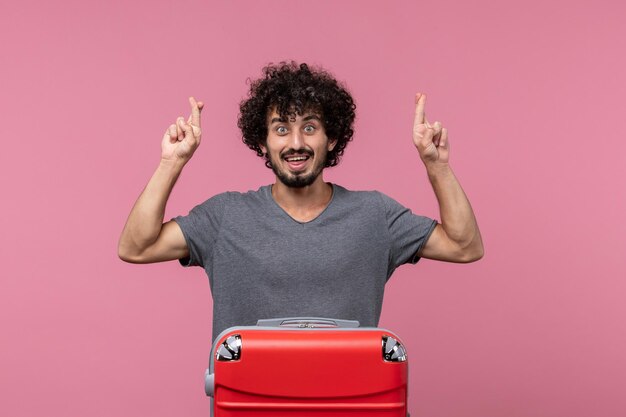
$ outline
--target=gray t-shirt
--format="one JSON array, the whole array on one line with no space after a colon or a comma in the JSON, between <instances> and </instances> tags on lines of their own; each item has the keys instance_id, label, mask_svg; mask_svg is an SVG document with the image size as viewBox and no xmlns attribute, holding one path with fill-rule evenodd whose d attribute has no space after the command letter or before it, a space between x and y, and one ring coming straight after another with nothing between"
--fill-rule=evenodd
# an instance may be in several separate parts
<instances>
[{"instance_id":1,"label":"gray t-shirt","mask_svg":"<svg viewBox=\"0 0 626 417\"><path fill-rule=\"evenodd\" d=\"M437 223L432 219L414 214L394 200L377 191L351 191L333 184L333 196L327 208L315 219L305 223L294 220L274 201L269 185L246 193L228 192L217 195L192 209L189 215L175 218L183 233L190 252L189 258L180 260L184 266L202 266L208 275L214 303L213 318L213 339L228 327L239 325L254 325L258 319L301 316L324 317L358 320L362 326L377 326L381 312L385 283L397 267L405 263L416 263L419 259L416 254L426 241Z\"/></svg>"}]
</instances>

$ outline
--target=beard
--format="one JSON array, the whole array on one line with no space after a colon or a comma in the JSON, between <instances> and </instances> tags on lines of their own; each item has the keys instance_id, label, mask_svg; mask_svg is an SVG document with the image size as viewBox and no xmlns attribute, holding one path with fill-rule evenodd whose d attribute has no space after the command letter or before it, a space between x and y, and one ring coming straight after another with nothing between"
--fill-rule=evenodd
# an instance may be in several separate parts
<instances>
[{"instance_id":1,"label":"beard","mask_svg":"<svg viewBox=\"0 0 626 417\"><path fill-rule=\"evenodd\" d=\"M280 181L286 186L294 188L301 188L312 185L323 170L325 166L327 157L326 152L319 161L314 165L309 173L301 173L297 172L295 173L282 169L276 167L280 166L280 162L277 163L270 155L269 158L270 167ZM283 158L295 152L293 151L289 152L289 151L280 156ZM313 157L313 152L306 152L312 160Z\"/></svg>"}]
</instances>

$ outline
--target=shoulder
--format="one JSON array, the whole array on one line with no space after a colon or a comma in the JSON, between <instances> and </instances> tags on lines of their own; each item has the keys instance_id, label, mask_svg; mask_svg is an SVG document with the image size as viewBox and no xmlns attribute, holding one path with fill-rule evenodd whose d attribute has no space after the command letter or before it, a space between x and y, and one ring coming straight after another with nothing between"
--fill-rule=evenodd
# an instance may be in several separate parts
<instances>
[{"instance_id":1,"label":"shoulder","mask_svg":"<svg viewBox=\"0 0 626 417\"><path fill-rule=\"evenodd\" d=\"M337 199L361 203L377 204L378 205L383 203L384 194L378 191L374 190L349 190L337 184L333 184L334 193Z\"/></svg>"},{"instance_id":2,"label":"shoulder","mask_svg":"<svg viewBox=\"0 0 626 417\"><path fill-rule=\"evenodd\" d=\"M390 197L382 192L375 190L349 190L339 185L333 184L338 200L366 207L370 209L375 209L379 211L385 212L393 211L404 207L394 199Z\"/></svg>"},{"instance_id":3,"label":"shoulder","mask_svg":"<svg viewBox=\"0 0 626 417\"><path fill-rule=\"evenodd\" d=\"M270 194L269 189L270 186L263 186L256 190L250 190L245 192L235 191L228 191L217 194L209 198L197 206L195 207L203 207L207 208L214 207L220 207L224 208L231 205L239 205L243 203L251 203L265 201Z\"/></svg>"}]
</instances>

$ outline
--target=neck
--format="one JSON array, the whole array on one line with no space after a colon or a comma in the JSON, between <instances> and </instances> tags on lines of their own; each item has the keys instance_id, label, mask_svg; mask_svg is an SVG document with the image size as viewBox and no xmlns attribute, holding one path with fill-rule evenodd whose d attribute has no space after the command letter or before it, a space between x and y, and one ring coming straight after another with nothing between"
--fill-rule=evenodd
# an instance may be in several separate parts
<instances>
[{"instance_id":1,"label":"neck","mask_svg":"<svg viewBox=\"0 0 626 417\"><path fill-rule=\"evenodd\" d=\"M327 206L332 196L332 186L324 181L321 173L313 184L305 187L297 188L289 187L284 184L277 178L272 187L272 195L277 204L290 213L313 213Z\"/></svg>"}]
</instances>

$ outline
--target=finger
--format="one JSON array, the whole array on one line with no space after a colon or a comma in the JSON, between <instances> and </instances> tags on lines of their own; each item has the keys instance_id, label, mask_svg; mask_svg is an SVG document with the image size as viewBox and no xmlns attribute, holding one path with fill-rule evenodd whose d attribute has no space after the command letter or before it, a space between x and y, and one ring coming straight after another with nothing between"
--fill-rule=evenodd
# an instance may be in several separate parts
<instances>
[{"instance_id":1,"label":"finger","mask_svg":"<svg viewBox=\"0 0 626 417\"><path fill-rule=\"evenodd\" d=\"M442 129L441 138L439 142L439 147L446 148L448 147L448 132L446 128L444 128Z\"/></svg>"},{"instance_id":2,"label":"finger","mask_svg":"<svg viewBox=\"0 0 626 417\"><path fill-rule=\"evenodd\" d=\"M442 125L441 122L437 121L435 121L432 126L434 130L438 133L440 133L442 129Z\"/></svg>"},{"instance_id":3,"label":"finger","mask_svg":"<svg viewBox=\"0 0 626 417\"><path fill-rule=\"evenodd\" d=\"M182 141L184 138L183 130L181 124L182 123L184 123L184 121L183 117L178 116L176 125L177 131L177 137L179 141Z\"/></svg>"},{"instance_id":4,"label":"finger","mask_svg":"<svg viewBox=\"0 0 626 417\"><path fill-rule=\"evenodd\" d=\"M435 127L435 125L431 125L428 121L425 115L424 116L424 122L423 126L425 126L427 133L428 131L429 138L428 142L423 146L425 146L431 143L431 142L436 146L438 146L439 141L439 137L437 133L438 133Z\"/></svg>"},{"instance_id":5,"label":"finger","mask_svg":"<svg viewBox=\"0 0 626 417\"><path fill-rule=\"evenodd\" d=\"M433 142L437 148L440 144L441 142L441 136L443 131L443 127L442 127L440 122L435 122L433 125Z\"/></svg>"},{"instance_id":6,"label":"finger","mask_svg":"<svg viewBox=\"0 0 626 417\"><path fill-rule=\"evenodd\" d=\"M201 110L202 106L196 101L194 97L189 97L189 101L191 106L191 112L190 119L191 123L195 126L200 126L200 118Z\"/></svg>"},{"instance_id":7,"label":"finger","mask_svg":"<svg viewBox=\"0 0 626 417\"><path fill-rule=\"evenodd\" d=\"M416 96L415 122L415 124L423 124L425 120L425 111L426 95L421 93L417 93Z\"/></svg>"},{"instance_id":8,"label":"finger","mask_svg":"<svg viewBox=\"0 0 626 417\"><path fill-rule=\"evenodd\" d=\"M171 143L173 143L177 141L178 134L177 133L177 129L175 124L173 124L169 126L167 133L169 135L169 139Z\"/></svg>"}]
</instances>

